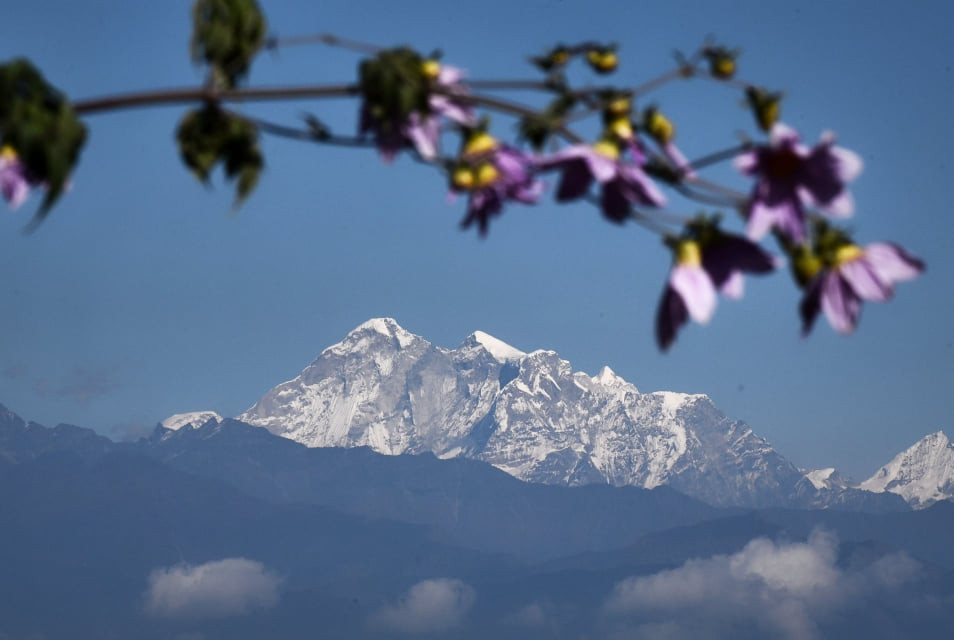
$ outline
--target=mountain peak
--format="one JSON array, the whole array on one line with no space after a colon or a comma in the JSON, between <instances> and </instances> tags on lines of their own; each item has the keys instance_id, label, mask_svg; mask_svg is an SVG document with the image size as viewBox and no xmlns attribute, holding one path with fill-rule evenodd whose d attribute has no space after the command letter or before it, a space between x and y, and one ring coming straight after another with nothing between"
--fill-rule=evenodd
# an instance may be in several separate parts
<instances>
[{"instance_id":1,"label":"mountain peak","mask_svg":"<svg viewBox=\"0 0 954 640\"><path fill-rule=\"evenodd\" d=\"M628 384L624 379L617 374L608 366L603 366L597 375L590 378L595 382L605 386L615 386L621 384Z\"/></svg>"},{"instance_id":2,"label":"mountain peak","mask_svg":"<svg viewBox=\"0 0 954 640\"><path fill-rule=\"evenodd\" d=\"M899 495L915 508L924 508L940 500L954 498L954 446L942 430L926 436L898 455L861 484L860 488L877 493L888 491Z\"/></svg>"},{"instance_id":3,"label":"mountain peak","mask_svg":"<svg viewBox=\"0 0 954 640\"><path fill-rule=\"evenodd\" d=\"M372 330L387 336L391 336L398 332L407 332L393 318L387 317L380 317L376 318L372 318L359 325L349 333L354 333L365 330Z\"/></svg>"},{"instance_id":4,"label":"mountain peak","mask_svg":"<svg viewBox=\"0 0 954 640\"><path fill-rule=\"evenodd\" d=\"M178 430L187 427L194 429L201 427L210 420L214 420L219 424L225 419L220 415L213 411L198 411L171 415L160 423L165 429L174 430Z\"/></svg>"},{"instance_id":5,"label":"mountain peak","mask_svg":"<svg viewBox=\"0 0 954 640\"><path fill-rule=\"evenodd\" d=\"M389 317L379 317L367 320L349 332L343 341L329 347L325 351L331 351L337 353L344 353L356 349L363 350L376 342L367 340L376 334L395 341L399 349L404 349L420 338L404 329L397 321Z\"/></svg>"},{"instance_id":6,"label":"mountain peak","mask_svg":"<svg viewBox=\"0 0 954 640\"><path fill-rule=\"evenodd\" d=\"M526 353L482 331L477 330L467 338L467 342L472 342L480 345L497 360L501 362L518 359L526 355Z\"/></svg>"}]
</instances>

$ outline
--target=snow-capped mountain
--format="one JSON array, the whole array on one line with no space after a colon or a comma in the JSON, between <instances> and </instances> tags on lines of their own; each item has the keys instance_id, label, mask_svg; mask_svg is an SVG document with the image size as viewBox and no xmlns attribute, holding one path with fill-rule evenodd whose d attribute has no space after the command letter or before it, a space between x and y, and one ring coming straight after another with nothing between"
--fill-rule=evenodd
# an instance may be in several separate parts
<instances>
[{"instance_id":1,"label":"snow-capped mountain","mask_svg":"<svg viewBox=\"0 0 954 640\"><path fill-rule=\"evenodd\" d=\"M200 411L176 414L167 418L159 423L165 428L171 430L178 430L184 428L190 428L195 429L200 427L210 420L214 420L216 423L220 423L225 419L215 411L205 411Z\"/></svg>"},{"instance_id":2,"label":"snow-capped mountain","mask_svg":"<svg viewBox=\"0 0 954 640\"><path fill-rule=\"evenodd\" d=\"M860 485L861 489L878 493L886 491L900 495L914 508L924 508L940 500L954 499L954 445L941 430L925 437L908 449L902 452Z\"/></svg>"},{"instance_id":3,"label":"snow-capped mountain","mask_svg":"<svg viewBox=\"0 0 954 640\"><path fill-rule=\"evenodd\" d=\"M757 506L817 503L823 493L800 484L804 475L743 423L729 419L704 395L665 392L643 393L606 367L595 376L575 371L553 351L524 352L480 331L474 333L455 349L441 348L403 329L392 318L372 319L350 332L343 341L324 350L299 376L272 389L238 419L312 447L368 447L385 454L432 452L442 458L462 456L484 461L526 481L571 485L603 483L651 488L664 484L712 504Z\"/></svg>"}]
</instances>

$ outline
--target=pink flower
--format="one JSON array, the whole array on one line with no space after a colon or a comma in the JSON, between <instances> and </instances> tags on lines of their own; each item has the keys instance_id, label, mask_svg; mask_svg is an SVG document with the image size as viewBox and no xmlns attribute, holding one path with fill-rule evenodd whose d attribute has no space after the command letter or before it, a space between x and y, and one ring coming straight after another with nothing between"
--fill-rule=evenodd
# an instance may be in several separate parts
<instances>
[{"instance_id":1,"label":"pink flower","mask_svg":"<svg viewBox=\"0 0 954 640\"><path fill-rule=\"evenodd\" d=\"M814 148L809 149L800 143L796 132L782 124L775 124L771 131L771 144L759 146L736 157L736 167L744 173L758 178L747 206L748 237L758 240L774 227L793 243L799 244L806 239L805 207L814 207L833 216L846 217L853 213L854 203L846 185L858 176L862 168L862 161L855 153L835 146L833 134L825 134Z\"/></svg>"},{"instance_id":2,"label":"pink flower","mask_svg":"<svg viewBox=\"0 0 954 640\"><path fill-rule=\"evenodd\" d=\"M915 278L922 273L925 267L924 263L897 245L886 243L872 243L863 249L853 244L845 244L835 252L834 261L830 266L819 271L809 284L800 305L800 312L803 323L803 335L810 333L819 312L823 312L834 329L840 333L849 334L855 329L859 320L863 301L884 302L892 298L894 284Z\"/></svg>"},{"instance_id":3,"label":"pink flower","mask_svg":"<svg viewBox=\"0 0 954 640\"><path fill-rule=\"evenodd\" d=\"M594 181L601 186L600 204L603 216L614 222L622 223L630 216L632 204L639 204L658 207L665 204L665 197L641 168L644 158L635 145L630 145L631 160L628 162L621 160L618 146L612 142L603 140L593 145L576 145L565 148L536 162L541 169L560 168L562 172L556 195L557 201L563 202L580 198L587 194Z\"/></svg>"},{"instance_id":4,"label":"pink flower","mask_svg":"<svg viewBox=\"0 0 954 640\"><path fill-rule=\"evenodd\" d=\"M25 168L14 150L9 146L4 146L0 151L0 190L12 209L17 209L25 200L29 194L31 184L26 176Z\"/></svg>"},{"instance_id":5,"label":"pink flower","mask_svg":"<svg viewBox=\"0 0 954 640\"><path fill-rule=\"evenodd\" d=\"M690 226L690 236L674 243L674 265L663 293L657 313L656 326L657 343L662 350L667 350L675 340L678 330L691 318L702 325L711 319L717 304L717 291L735 300L743 295L743 273L765 273L776 269L775 259L755 243L741 236L722 233L710 223Z\"/></svg>"}]
</instances>

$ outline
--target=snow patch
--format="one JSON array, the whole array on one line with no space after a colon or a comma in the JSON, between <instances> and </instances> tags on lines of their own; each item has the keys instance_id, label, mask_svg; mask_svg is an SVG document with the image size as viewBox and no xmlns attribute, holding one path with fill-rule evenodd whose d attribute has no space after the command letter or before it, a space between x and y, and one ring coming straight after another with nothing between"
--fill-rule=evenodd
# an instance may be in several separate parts
<instances>
[{"instance_id":1,"label":"snow patch","mask_svg":"<svg viewBox=\"0 0 954 640\"><path fill-rule=\"evenodd\" d=\"M520 358L526 355L524 352L482 331L475 331L472 335L475 341L482 346L498 361L503 362Z\"/></svg>"},{"instance_id":2,"label":"snow patch","mask_svg":"<svg viewBox=\"0 0 954 640\"><path fill-rule=\"evenodd\" d=\"M414 340L415 336L404 329L392 318L385 317L380 318L373 318L363 323L354 329L351 334L363 330L371 330L388 337L392 337L396 338L401 348L405 348L411 344Z\"/></svg>"},{"instance_id":3,"label":"snow patch","mask_svg":"<svg viewBox=\"0 0 954 640\"><path fill-rule=\"evenodd\" d=\"M160 423L164 428L172 430L178 430L184 427L195 429L201 427L210 420L214 420L219 424L225 419L220 415L213 411L198 411L176 414L168 417Z\"/></svg>"},{"instance_id":4,"label":"snow patch","mask_svg":"<svg viewBox=\"0 0 954 640\"><path fill-rule=\"evenodd\" d=\"M831 477L836 468L830 467L829 468L819 469L806 472L805 476L817 490L831 488L830 483Z\"/></svg>"}]
</instances>

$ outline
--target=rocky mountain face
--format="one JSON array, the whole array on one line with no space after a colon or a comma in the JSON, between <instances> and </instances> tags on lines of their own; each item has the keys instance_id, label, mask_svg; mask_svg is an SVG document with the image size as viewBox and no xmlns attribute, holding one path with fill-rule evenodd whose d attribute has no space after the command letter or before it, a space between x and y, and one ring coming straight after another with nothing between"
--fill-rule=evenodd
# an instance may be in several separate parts
<instances>
[{"instance_id":1,"label":"rocky mountain face","mask_svg":"<svg viewBox=\"0 0 954 640\"><path fill-rule=\"evenodd\" d=\"M941 500L949 500L954 498L954 445L941 430L925 437L906 450L902 452L880 469L870 478L859 485L861 489L876 493L889 492L899 495L914 508L925 508Z\"/></svg>"},{"instance_id":2,"label":"rocky mountain face","mask_svg":"<svg viewBox=\"0 0 954 640\"><path fill-rule=\"evenodd\" d=\"M643 393L606 367L596 377L575 371L553 351L541 350L525 353L482 332L475 332L455 349L441 348L405 330L390 318L372 319L353 330L339 343L325 349L299 376L274 388L237 419L312 447L367 447L391 455L430 452L444 459L461 456L487 462L525 481L572 486L597 483L648 488L666 485L714 505L827 507L829 498L847 508L856 498L885 511L904 507L894 496L872 497L854 489L817 487L742 422L730 420L706 396L669 392Z\"/></svg>"}]
</instances>

